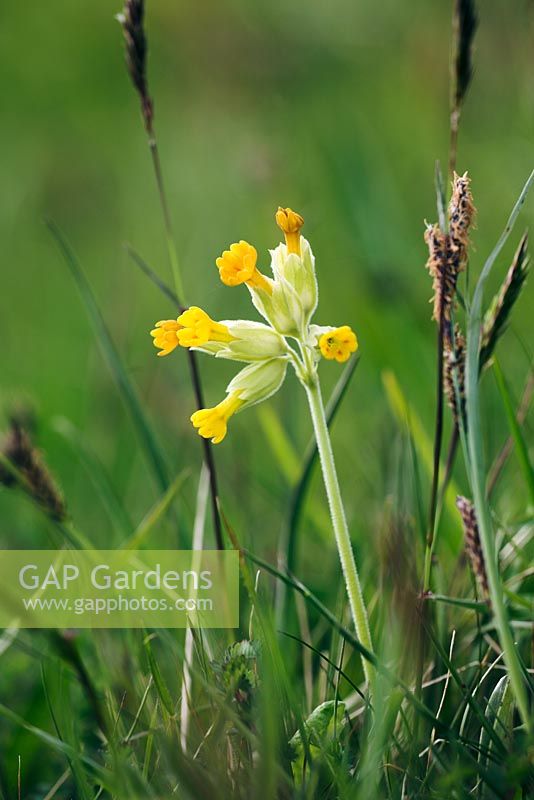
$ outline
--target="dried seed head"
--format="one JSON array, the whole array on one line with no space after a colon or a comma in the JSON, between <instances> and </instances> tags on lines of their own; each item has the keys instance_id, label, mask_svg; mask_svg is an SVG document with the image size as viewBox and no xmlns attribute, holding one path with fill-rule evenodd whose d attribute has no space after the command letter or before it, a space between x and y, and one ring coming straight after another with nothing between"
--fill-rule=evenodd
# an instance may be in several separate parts
<instances>
[{"instance_id":1,"label":"dried seed head","mask_svg":"<svg viewBox=\"0 0 534 800\"><path fill-rule=\"evenodd\" d=\"M457 273L452 267L453 257L450 238L448 234L442 232L438 224L426 226L425 238L429 251L429 256L426 266L433 280L433 313L432 318L439 323L442 313L445 320L450 321L453 304L456 291Z\"/></svg>"},{"instance_id":2,"label":"dried seed head","mask_svg":"<svg viewBox=\"0 0 534 800\"><path fill-rule=\"evenodd\" d=\"M122 27L125 41L125 51L127 68L134 86L139 94L143 116L147 129L151 130L153 115L153 104L148 89L146 65L147 57L147 42L144 30L144 0L126 0L123 12L116 16Z\"/></svg>"},{"instance_id":3,"label":"dried seed head","mask_svg":"<svg viewBox=\"0 0 534 800\"><path fill-rule=\"evenodd\" d=\"M456 500L456 504L462 518L464 529L466 551L470 560L474 574L480 586L484 598L489 605L489 595L488 582L476 515L473 504L466 498L462 496L458 496Z\"/></svg>"},{"instance_id":4,"label":"dried seed head","mask_svg":"<svg viewBox=\"0 0 534 800\"><path fill-rule=\"evenodd\" d=\"M527 249L528 245L528 236L525 232L504 281L498 293L494 298L484 318L482 329L480 360L481 369L487 364L493 354L497 343L505 330L512 310L520 294L528 274L529 260Z\"/></svg>"},{"instance_id":5,"label":"dried seed head","mask_svg":"<svg viewBox=\"0 0 534 800\"><path fill-rule=\"evenodd\" d=\"M457 284L459 273L466 267L469 241L469 231L472 226L475 214L475 210L470 189L470 180L466 174L459 176L454 173L453 190L448 212L449 218L449 233L443 232L438 224L426 225L425 240L429 249L429 258L426 265L433 279L433 319L439 323L443 315L444 322L450 322L455 300Z\"/></svg>"},{"instance_id":6,"label":"dried seed head","mask_svg":"<svg viewBox=\"0 0 534 800\"><path fill-rule=\"evenodd\" d=\"M465 375L466 341L457 324L455 328L453 342L448 336L445 341L443 368L443 385L448 404L452 411L455 424L459 425L461 420L465 423Z\"/></svg>"},{"instance_id":7,"label":"dried seed head","mask_svg":"<svg viewBox=\"0 0 534 800\"><path fill-rule=\"evenodd\" d=\"M466 267L469 242L469 231L473 224L476 213L470 188L470 179L466 171L461 177L454 172L452 187L452 194L449 206L449 230L452 254L454 263L452 266L458 273Z\"/></svg>"},{"instance_id":8,"label":"dried seed head","mask_svg":"<svg viewBox=\"0 0 534 800\"><path fill-rule=\"evenodd\" d=\"M38 450L34 447L28 434L17 421L13 420L9 431L2 446L2 453L21 475L25 482L21 486L54 520L64 520L66 516L66 507L60 492L46 467ZM0 468L0 482L9 487L17 486L17 477L5 468Z\"/></svg>"}]
</instances>

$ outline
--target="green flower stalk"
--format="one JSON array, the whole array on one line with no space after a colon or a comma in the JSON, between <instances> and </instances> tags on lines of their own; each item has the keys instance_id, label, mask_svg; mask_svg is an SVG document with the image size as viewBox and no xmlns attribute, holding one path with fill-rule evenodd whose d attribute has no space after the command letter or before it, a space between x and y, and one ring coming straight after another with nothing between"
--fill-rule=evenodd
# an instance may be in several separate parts
<instances>
[{"instance_id":1,"label":"green flower stalk","mask_svg":"<svg viewBox=\"0 0 534 800\"><path fill-rule=\"evenodd\" d=\"M367 613L353 553L326 420L318 373L320 358L344 363L359 348L356 336L349 326L319 326L311 322L318 303L318 292L314 256L309 244L300 232L304 222L300 215L288 208L279 208L275 218L286 239L270 252L272 279L257 268L258 256L256 248L242 240L233 244L216 261L221 281L229 288L244 284L248 289L253 304L265 321L233 320L214 321L202 308L190 307L176 319L158 321L151 333L159 356L166 356L179 346L247 364L227 386L225 398L216 406L196 411L190 419L201 436L217 444L225 439L229 420L235 414L272 396L282 385L290 364L307 394L319 454L332 523L357 636L368 651L373 652ZM374 667L364 659L363 668L372 694L374 681Z\"/></svg>"}]
</instances>

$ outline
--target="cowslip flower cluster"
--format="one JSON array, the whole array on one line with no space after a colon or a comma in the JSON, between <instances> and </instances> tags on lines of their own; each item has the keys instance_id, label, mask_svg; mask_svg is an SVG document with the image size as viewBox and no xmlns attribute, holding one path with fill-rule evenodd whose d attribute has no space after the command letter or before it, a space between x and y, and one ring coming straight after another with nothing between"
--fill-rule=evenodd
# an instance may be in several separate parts
<instances>
[{"instance_id":1,"label":"cowslip flower cluster","mask_svg":"<svg viewBox=\"0 0 534 800\"><path fill-rule=\"evenodd\" d=\"M252 245L242 240L232 245L215 261L222 283L230 287L246 285L253 304L265 321L233 320L214 321L203 309L192 305L176 319L158 321L151 333L158 356L166 356L179 347L191 348L217 357L247 364L227 386L225 399L216 406L196 411L190 419L201 436L217 444L226 437L228 421L232 415L272 396L281 386L285 378L288 364L292 365L300 381L305 385L314 379L320 357L343 363L358 349L357 337L348 325L337 327L314 325L311 321L319 300L314 257L309 243L300 233L305 220L289 208L279 208L274 217L286 240L270 252L272 277L263 274L257 267L258 253Z\"/></svg>"}]
</instances>

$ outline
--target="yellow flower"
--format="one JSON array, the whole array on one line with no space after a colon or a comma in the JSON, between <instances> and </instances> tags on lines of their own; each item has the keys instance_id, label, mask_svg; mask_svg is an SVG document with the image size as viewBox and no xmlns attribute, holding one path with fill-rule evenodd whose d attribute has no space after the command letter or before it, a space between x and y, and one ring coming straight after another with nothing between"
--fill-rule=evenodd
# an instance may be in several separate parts
<instances>
[{"instance_id":1,"label":"yellow flower","mask_svg":"<svg viewBox=\"0 0 534 800\"><path fill-rule=\"evenodd\" d=\"M358 346L357 337L350 327L346 325L326 332L319 338L319 346L322 356L328 360L335 360L340 363L347 361L351 354L357 350Z\"/></svg>"},{"instance_id":2,"label":"yellow flower","mask_svg":"<svg viewBox=\"0 0 534 800\"><path fill-rule=\"evenodd\" d=\"M228 420L240 407L244 403L239 398L240 391L230 393L221 403L212 408L198 410L190 418L193 425L197 429L200 436L211 439L213 444L218 444L225 438L227 431L227 424Z\"/></svg>"},{"instance_id":3,"label":"yellow flower","mask_svg":"<svg viewBox=\"0 0 534 800\"><path fill-rule=\"evenodd\" d=\"M229 342L234 339L226 326L211 319L208 314L198 307L192 306L180 315L177 321L181 329L177 332L177 336L179 344L184 347L199 347L209 342Z\"/></svg>"},{"instance_id":4,"label":"yellow flower","mask_svg":"<svg viewBox=\"0 0 534 800\"><path fill-rule=\"evenodd\" d=\"M232 244L216 261L221 280L226 285L232 287L245 283L251 287L265 290L268 294L272 293L271 281L256 268L257 258L257 252L255 248L242 239L239 243Z\"/></svg>"},{"instance_id":5,"label":"yellow flower","mask_svg":"<svg viewBox=\"0 0 534 800\"><path fill-rule=\"evenodd\" d=\"M161 352L156 353L159 356L165 356L172 352L179 344L178 336L178 332L181 326L176 320L161 320L156 323L154 329L150 332L153 339L153 343L155 347L160 348Z\"/></svg>"},{"instance_id":6,"label":"yellow flower","mask_svg":"<svg viewBox=\"0 0 534 800\"><path fill-rule=\"evenodd\" d=\"M302 216L290 208L285 208L279 207L275 215L275 219L278 225L284 233L288 253L294 253L300 256L300 230L304 224L304 220Z\"/></svg>"}]
</instances>

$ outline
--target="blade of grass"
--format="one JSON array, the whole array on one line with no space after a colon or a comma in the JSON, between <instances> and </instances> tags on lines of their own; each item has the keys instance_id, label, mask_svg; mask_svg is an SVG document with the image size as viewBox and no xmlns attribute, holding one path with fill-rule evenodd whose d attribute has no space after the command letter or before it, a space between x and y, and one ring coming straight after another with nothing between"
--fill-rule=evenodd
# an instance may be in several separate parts
<instances>
[{"instance_id":1,"label":"blade of grass","mask_svg":"<svg viewBox=\"0 0 534 800\"><path fill-rule=\"evenodd\" d=\"M22 728L39 739L41 743L49 747L56 752L61 754L70 759L78 759L84 763L94 774L95 778L113 794L117 792L112 773L111 773L89 757L79 753L78 750L70 746L56 737L28 722L23 718L3 704L0 703L0 715L15 725Z\"/></svg>"},{"instance_id":2,"label":"blade of grass","mask_svg":"<svg viewBox=\"0 0 534 800\"><path fill-rule=\"evenodd\" d=\"M351 687L360 697L366 703L366 698L357 685L353 681L349 675L337 664L333 661L323 652L313 646L313 645L297 636L285 631L279 631L282 635L295 641L311 651L320 659L326 662L331 668L335 672L341 677L343 677Z\"/></svg>"},{"instance_id":3,"label":"blade of grass","mask_svg":"<svg viewBox=\"0 0 534 800\"><path fill-rule=\"evenodd\" d=\"M430 594L425 595L425 600L456 606L476 611L480 613L488 613L489 609L487 604L482 602L461 598L456 598L438 594L428 593Z\"/></svg>"},{"instance_id":4,"label":"blade of grass","mask_svg":"<svg viewBox=\"0 0 534 800\"><path fill-rule=\"evenodd\" d=\"M157 661L155 657L151 643L153 635L146 633L143 642L148 661L150 671L159 697L165 709L171 718L175 719L175 710L174 705L170 691L162 675Z\"/></svg>"},{"instance_id":5,"label":"blade of grass","mask_svg":"<svg viewBox=\"0 0 534 800\"><path fill-rule=\"evenodd\" d=\"M137 550L143 543L154 527L165 514L168 510L176 496L183 486L190 473L187 468L180 473L162 496L148 512L130 538L122 544L120 549L127 550Z\"/></svg>"},{"instance_id":6,"label":"blade of grass","mask_svg":"<svg viewBox=\"0 0 534 800\"><path fill-rule=\"evenodd\" d=\"M141 444L159 486L164 491L169 487L169 477L166 461L161 448L146 416L136 390L130 379L106 326L89 283L74 252L58 227L53 221L48 221L47 225L74 279L103 354L130 414Z\"/></svg>"},{"instance_id":7,"label":"blade of grass","mask_svg":"<svg viewBox=\"0 0 534 800\"><path fill-rule=\"evenodd\" d=\"M491 497L503 469L513 449L513 439L510 435L506 441L503 447L495 459L488 474L487 485L487 496ZM531 399L534 392L534 371L530 371L516 414L516 420L521 427L524 423L530 408Z\"/></svg>"},{"instance_id":8,"label":"blade of grass","mask_svg":"<svg viewBox=\"0 0 534 800\"><path fill-rule=\"evenodd\" d=\"M80 800L91 800L93 794L85 771L80 760L74 728L74 721L72 716L69 712L70 708L69 696L65 686L63 668L46 671L46 665L41 663L41 677L45 698L55 731L58 739L67 744L76 752L76 757L69 760L69 765L76 782L77 791L80 795Z\"/></svg>"},{"instance_id":9,"label":"blade of grass","mask_svg":"<svg viewBox=\"0 0 534 800\"><path fill-rule=\"evenodd\" d=\"M285 574L269 563L245 549L240 549L241 556L248 559L297 591L324 617L359 654L373 663L379 674L387 678L389 683L400 688L409 703L436 728L437 732L447 740L458 753L461 744L469 744L469 740L459 736L422 701L415 694L403 680L396 675L373 654L364 647L359 641L321 602L308 588L297 579ZM463 757L471 763L486 783L492 788L496 787L492 772L481 767L471 753L469 748L463 747L461 751ZM464 700L469 704L478 708L478 703L471 698L455 668L451 665L451 673L460 687ZM488 734L499 744L498 738L492 730ZM480 723L484 726L487 720L483 719Z\"/></svg>"},{"instance_id":10,"label":"blade of grass","mask_svg":"<svg viewBox=\"0 0 534 800\"><path fill-rule=\"evenodd\" d=\"M534 471L530 460L527 446L520 426L516 416L509 389L498 360L495 356L493 362L493 370L504 407L508 424L515 448L520 467L529 493L530 504L534 507Z\"/></svg>"},{"instance_id":11,"label":"blade of grass","mask_svg":"<svg viewBox=\"0 0 534 800\"><path fill-rule=\"evenodd\" d=\"M260 424L264 432L266 444L270 447L285 477L289 484L295 484L301 473L301 459L286 432L280 420L280 416L269 404L264 404L257 407L256 413Z\"/></svg>"},{"instance_id":12,"label":"blade of grass","mask_svg":"<svg viewBox=\"0 0 534 800\"><path fill-rule=\"evenodd\" d=\"M497 628L519 713L526 728L530 731L532 727L523 675L507 614L500 577L491 516L485 494L485 472L479 391L479 358L481 338L482 306L485 285L495 262L505 244L519 214L534 179L534 170L529 177L509 218L504 230L484 266L477 283L467 320L466 397L466 409L468 422L466 464L469 476L488 576L489 589Z\"/></svg>"},{"instance_id":13,"label":"blade of grass","mask_svg":"<svg viewBox=\"0 0 534 800\"><path fill-rule=\"evenodd\" d=\"M185 633L184 655L183 662L181 694L180 723L180 741L183 753L187 753L189 726L193 704L192 694L193 680L194 639L192 629L188 627ZM197 491L196 507L192 541L192 550L197 551L203 550L205 530L206 511L209 493L209 473L205 464L201 470Z\"/></svg>"},{"instance_id":14,"label":"blade of grass","mask_svg":"<svg viewBox=\"0 0 534 800\"><path fill-rule=\"evenodd\" d=\"M432 446L420 419L414 410L408 403L393 372L385 371L382 378L389 404L393 413L399 424L407 427L414 442L416 449L429 477L432 475L433 465ZM448 516L443 538L452 553L457 556L460 552L463 544L463 533L456 509L455 500L459 492L455 483L451 481L445 496L445 506Z\"/></svg>"},{"instance_id":15,"label":"blade of grass","mask_svg":"<svg viewBox=\"0 0 534 800\"><path fill-rule=\"evenodd\" d=\"M184 310L177 296L167 284L163 281L146 261L128 242L124 246L127 253L132 260L138 267L170 301L176 308L180 312Z\"/></svg>"},{"instance_id":16,"label":"blade of grass","mask_svg":"<svg viewBox=\"0 0 534 800\"><path fill-rule=\"evenodd\" d=\"M118 533L123 537L129 536L133 526L126 510L118 498L109 476L104 467L80 430L69 420L64 417L57 417L52 422L52 426L57 433L69 443L73 451L85 468L99 495L110 519Z\"/></svg>"},{"instance_id":17,"label":"blade of grass","mask_svg":"<svg viewBox=\"0 0 534 800\"><path fill-rule=\"evenodd\" d=\"M465 683L448 654L435 635L431 625L426 624L425 628L433 644L440 656L447 670L450 674L468 705L478 719L481 725L486 731L501 753L504 754L506 749L499 737L487 720L485 716L484 709L473 694L466 691Z\"/></svg>"}]
</instances>

